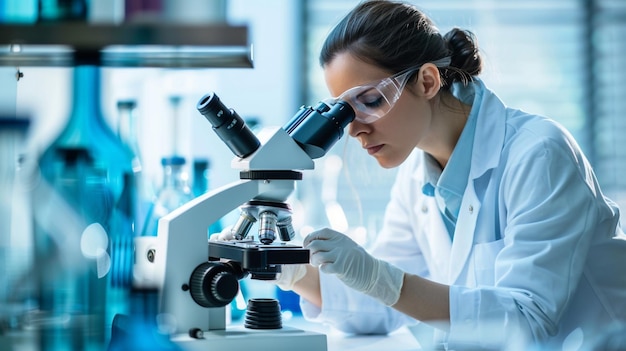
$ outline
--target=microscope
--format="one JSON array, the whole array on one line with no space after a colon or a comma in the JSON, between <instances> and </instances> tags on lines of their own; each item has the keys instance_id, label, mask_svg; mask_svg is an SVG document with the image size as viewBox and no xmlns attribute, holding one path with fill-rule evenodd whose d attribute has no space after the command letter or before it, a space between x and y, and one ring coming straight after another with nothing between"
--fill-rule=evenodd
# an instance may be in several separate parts
<instances>
[{"instance_id":1,"label":"microscope","mask_svg":"<svg viewBox=\"0 0 626 351\"><path fill-rule=\"evenodd\" d=\"M133 282L135 287L156 288L159 292L159 314L171 321L171 340L186 350L237 350L252 349L271 343L273 350L326 351L326 335L276 324L275 317L257 316L258 311L251 311L249 301L245 327L226 326L226 307L238 294L238 280L248 277L261 280L274 280L284 264L305 264L309 262L309 251L301 246L289 243L295 234L291 221L291 208L286 202L295 188L296 181L303 179L301 170L314 170L314 159L321 157L342 137L344 128L354 119L354 110L343 100L330 105L322 101L315 107L303 106L284 127L264 129L255 136L235 110L226 107L215 93L208 93L199 100L196 108L211 124L214 131L235 155L230 167L240 170L238 180L200 196L160 219L157 237L139 237L135 239L135 262ZM231 230L232 241L208 241L207 234L210 225L237 208L242 212ZM259 230L256 236L249 232L256 223ZM259 301L261 306L257 310L263 310L263 301Z\"/></svg>"}]
</instances>

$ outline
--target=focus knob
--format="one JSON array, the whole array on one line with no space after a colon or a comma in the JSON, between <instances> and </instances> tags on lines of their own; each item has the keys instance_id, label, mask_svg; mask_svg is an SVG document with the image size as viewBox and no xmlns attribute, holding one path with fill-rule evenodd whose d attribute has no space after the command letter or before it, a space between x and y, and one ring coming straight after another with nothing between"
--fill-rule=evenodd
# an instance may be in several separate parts
<instances>
[{"instance_id":1,"label":"focus knob","mask_svg":"<svg viewBox=\"0 0 626 351\"><path fill-rule=\"evenodd\" d=\"M239 287L236 275L231 271L229 267L220 263L210 262L205 262L197 267L192 273L189 286L191 295L195 302L204 307L221 307L227 305L236 297Z\"/></svg>"}]
</instances>

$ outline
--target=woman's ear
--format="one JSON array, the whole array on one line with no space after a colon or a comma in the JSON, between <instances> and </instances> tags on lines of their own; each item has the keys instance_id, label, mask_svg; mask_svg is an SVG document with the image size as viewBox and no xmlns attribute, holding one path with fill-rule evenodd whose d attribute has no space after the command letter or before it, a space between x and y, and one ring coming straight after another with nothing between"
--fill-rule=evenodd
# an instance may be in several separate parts
<instances>
[{"instance_id":1,"label":"woman's ear","mask_svg":"<svg viewBox=\"0 0 626 351\"><path fill-rule=\"evenodd\" d=\"M441 79L438 68L434 64L430 63L425 63L420 69L418 73L417 89L417 93L425 98L429 100L435 96L436 96L440 89L441 85Z\"/></svg>"}]
</instances>

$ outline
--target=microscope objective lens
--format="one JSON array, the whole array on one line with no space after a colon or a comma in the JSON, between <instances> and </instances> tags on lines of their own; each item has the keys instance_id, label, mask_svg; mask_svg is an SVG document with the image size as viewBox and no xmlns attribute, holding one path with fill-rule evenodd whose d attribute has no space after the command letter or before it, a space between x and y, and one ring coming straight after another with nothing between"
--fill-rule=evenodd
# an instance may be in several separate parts
<instances>
[{"instance_id":1,"label":"microscope objective lens","mask_svg":"<svg viewBox=\"0 0 626 351\"><path fill-rule=\"evenodd\" d=\"M259 215L259 239L263 244L268 245L274 241L276 237L277 216L274 212L266 211Z\"/></svg>"},{"instance_id":2,"label":"microscope objective lens","mask_svg":"<svg viewBox=\"0 0 626 351\"><path fill-rule=\"evenodd\" d=\"M246 238L252 226L256 221L255 217L244 211L242 211L239 217L237 222L231 230L234 238L238 240L242 240Z\"/></svg>"}]
</instances>

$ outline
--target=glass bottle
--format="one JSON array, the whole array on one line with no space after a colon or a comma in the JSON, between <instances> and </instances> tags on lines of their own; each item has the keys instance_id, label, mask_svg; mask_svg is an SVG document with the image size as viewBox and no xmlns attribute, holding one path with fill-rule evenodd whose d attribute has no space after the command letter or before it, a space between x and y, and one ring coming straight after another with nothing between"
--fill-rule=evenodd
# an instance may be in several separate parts
<instances>
[{"instance_id":1,"label":"glass bottle","mask_svg":"<svg viewBox=\"0 0 626 351\"><path fill-rule=\"evenodd\" d=\"M121 142L105 121L100 108L100 67L81 65L73 69L72 110L67 123L59 135L39 156L38 163L42 180L33 193L35 264L41 272L36 275L39 311L34 329L38 330L40 350L99 350L103 348L114 314L126 312L126 305L132 274L133 245L132 216L132 163L133 156L131 150Z\"/></svg>"},{"instance_id":2,"label":"glass bottle","mask_svg":"<svg viewBox=\"0 0 626 351\"><path fill-rule=\"evenodd\" d=\"M192 188L193 196L197 197L207 192L210 188L210 166L211 164L209 159L202 158L198 158L193 160L193 177ZM220 233L223 228L220 220L218 220L209 226L208 233L209 236L214 233Z\"/></svg>"},{"instance_id":3,"label":"glass bottle","mask_svg":"<svg viewBox=\"0 0 626 351\"><path fill-rule=\"evenodd\" d=\"M151 183L144 175L143 160L138 138L138 121L135 113L137 106L135 99L125 99L117 102L118 122L118 128L117 132L119 139L130 148L133 154L133 179L135 186L134 216L133 221L134 232L138 234L142 232L145 218L152 203L155 197L154 190Z\"/></svg>"},{"instance_id":4,"label":"glass bottle","mask_svg":"<svg viewBox=\"0 0 626 351\"><path fill-rule=\"evenodd\" d=\"M158 222L160 218L168 214L177 208L193 199L193 195L188 184L188 176L184 169L186 161L184 157L176 156L162 158L161 162L163 169L163 180L162 187L158 190L156 199L153 203L146 218L142 234L144 236L157 236Z\"/></svg>"},{"instance_id":5,"label":"glass bottle","mask_svg":"<svg viewBox=\"0 0 626 351\"><path fill-rule=\"evenodd\" d=\"M134 155L133 164L133 169L136 171L140 171L142 166L142 160L137 133L137 123L135 113L137 105L136 101L133 99L126 99L117 101L117 110L118 116L117 133L118 137L128 146Z\"/></svg>"},{"instance_id":6,"label":"glass bottle","mask_svg":"<svg viewBox=\"0 0 626 351\"><path fill-rule=\"evenodd\" d=\"M133 287L130 296L130 302L128 308L128 314L118 314L114 316L111 334L111 341L108 346L108 351L120 351L142 349L148 349L156 351L182 350L170 341L168 335L158 332L158 290L141 287ZM117 106L118 117L117 134L121 141L131 149L133 154L133 174L128 176L130 182L134 184L134 192L122 197L128 199L134 199L134 205L128 202L126 207L132 215L132 225L136 234L142 233L144 221L154 198L154 193L151 185L143 175L143 164L137 136L138 128L135 112L137 105L135 99L119 100ZM128 265L133 263L129 260Z\"/></svg>"}]
</instances>

